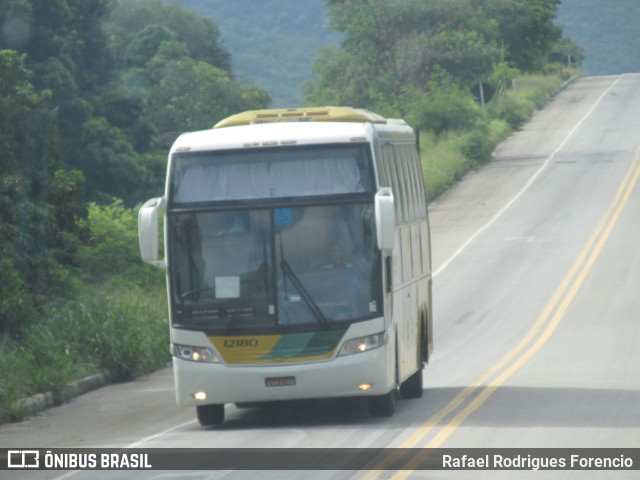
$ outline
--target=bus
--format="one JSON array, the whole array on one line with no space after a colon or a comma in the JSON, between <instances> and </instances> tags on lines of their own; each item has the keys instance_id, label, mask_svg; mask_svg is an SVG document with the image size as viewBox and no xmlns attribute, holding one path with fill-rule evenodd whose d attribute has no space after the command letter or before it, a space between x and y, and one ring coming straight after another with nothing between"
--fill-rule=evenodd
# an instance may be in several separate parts
<instances>
[{"instance_id":1,"label":"bus","mask_svg":"<svg viewBox=\"0 0 640 480\"><path fill-rule=\"evenodd\" d=\"M432 266L427 203L415 132L402 120L385 118L367 110L341 107L249 111L229 117L208 130L182 134L170 148L165 195L145 202L139 212L139 238L142 260L166 270L171 348L177 405L196 407L197 418L203 427L223 424L226 404L246 405L290 400L363 397L371 416L393 416L397 397L418 398L423 394L423 370L433 351ZM164 258L159 259L159 214L164 218Z\"/></svg>"}]
</instances>

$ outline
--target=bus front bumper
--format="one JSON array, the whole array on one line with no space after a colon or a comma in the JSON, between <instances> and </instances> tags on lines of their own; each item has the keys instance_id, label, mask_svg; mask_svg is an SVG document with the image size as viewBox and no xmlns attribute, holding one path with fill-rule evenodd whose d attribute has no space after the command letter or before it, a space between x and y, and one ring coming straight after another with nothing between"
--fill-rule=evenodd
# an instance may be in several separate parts
<instances>
[{"instance_id":1,"label":"bus front bumper","mask_svg":"<svg viewBox=\"0 0 640 480\"><path fill-rule=\"evenodd\" d=\"M395 385L395 362L386 357L396 354L388 345L366 352L336 357L332 360L312 363L245 366L229 366L219 363L200 363L174 358L173 363L177 403L182 406L194 406L212 404L265 402L272 401L380 395L388 393Z\"/></svg>"}]
</instances>

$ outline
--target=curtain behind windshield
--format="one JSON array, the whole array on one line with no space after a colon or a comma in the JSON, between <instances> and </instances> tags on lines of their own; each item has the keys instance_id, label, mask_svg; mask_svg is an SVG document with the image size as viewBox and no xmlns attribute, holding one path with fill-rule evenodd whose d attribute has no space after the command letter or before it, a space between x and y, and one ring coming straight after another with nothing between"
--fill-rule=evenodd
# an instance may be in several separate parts
<instances>
[{"instance_id":1,"label":"curtain behind windshield","mask_svg":"<svg viewBox=\"0 0 640 480\"><path fill-rule=\"evenodd\" d=\"M175 156L172 177L173 201L179 203L299 196L356 193L363 192L370 189L370 178L361 146L349 145L344 147L316 148L258 149L247 151L221 151Z\"/></svg>"}]
</instances>

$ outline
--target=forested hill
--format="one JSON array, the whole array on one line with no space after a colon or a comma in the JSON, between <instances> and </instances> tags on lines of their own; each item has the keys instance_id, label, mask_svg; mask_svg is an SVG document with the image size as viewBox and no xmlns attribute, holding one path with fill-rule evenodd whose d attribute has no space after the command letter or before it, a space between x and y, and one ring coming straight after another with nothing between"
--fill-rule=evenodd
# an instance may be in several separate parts
<instances>
[{"instance_id":1,"label":"forested hill","mask_svg":"<svg viewBox=\"0 0 640 480\"><path fill-rule=\"evenodd\" d=\"M298 106L303 102L301 85L312 77L312 66L318 48L335 44L340 38L339 34L328 29L327 11L324 0L260 0L176 0L183 6L215 21L221 32L224 44L232 54L232 64L238 82L248 81L266 89L272 98L272 107Z\"/></svg>"},{"instance_id":2,"label":"forested hill","mask_svg":"<svg viewBox=\"0 0 640 480\"><path fill-rule=\"evenodd\" d=\"M232 53L232 62L238 81L248 80L266 89L273 99L273 106L298 106L302 100L301 85L312 77L311 66L318 48L334 45L339 41L339 35L328 30L327 14L325 0L263 0L259 2L252 0L176 0L183 6L213 19L220 29L224 43ZM584 49L586 57L583 66L590 75L600 75L640 71L640 37L637 33L637 20L640 16L640 0L563 0L558 10L556 23L563 27L566 36Z\"/></svg>"},{"instance_id":3,"label":"forested hill","mask_svg":"<svg viewBox=\"0 0 640 480\"><path fill-rule=\"evenodd\" d=\"M557 23L563 27L566 36L582 47L585 52L584 70L591 75L597 75L616 74L640 71L640 35L638 35L638 21L640 17L640 0L563 0L558 12Z\"/></svg>"}]
</instances>

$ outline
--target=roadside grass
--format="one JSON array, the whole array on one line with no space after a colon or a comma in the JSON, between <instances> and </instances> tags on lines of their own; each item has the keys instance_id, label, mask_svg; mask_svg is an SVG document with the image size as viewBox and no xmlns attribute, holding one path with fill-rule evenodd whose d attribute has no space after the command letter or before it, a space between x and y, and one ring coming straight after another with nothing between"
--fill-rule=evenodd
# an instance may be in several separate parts
<instances>
[{"instance_id":1,"label":"roadside grass","mask_svg":"<svg viewBox=\"0 0 640 480\"><path fill-rule=\"evenodd\" d=\"M470 171L489 161L494 148L512 132L509 126L504 120L495 119L481 125L469 132L446 132L440 135L436 135L431 132L421 133L421 157L427 197L429 201L433 200L443 193Z\"/></svg>"},{"instance_id":2,"label":"roadside grass","mask_svg":"<svg viewBox=\"0 0 640 480\"><path fill-rule=\"evenodd\" d=\"M30 411L19 401L39 393L52 392L55 402L64 402L64 393L69 383L95 373L104 373L113 381L125 381L151 372L166 364L170 358L168 318L164 272L142 263L139 258L137 232L137 208L127 209L117 200L110 205L89 205L88 225L91 238L78 254L80 265L69 271L69 275L75 275L77 286L72 296L56 300L40 310L40 321L24 326L16 336L0 335L0 424L25 418Z\"/></svg>"},{"instance_id":3,"label":"roadside grass","mask_svg":"<svg viewBox=\"0 0 640 480\"><path fill-rule=\"evenodd\" d=\"M522 126L538 109L542 108L562 84L563 80L559 75L554 74L546 76L535 76L531 75L518 77L511 88L493 98L486 106L483 122L479 122L472 130L463 132L449 131L436 135L429 131L420 133L421 156L428 199L432 201L450 188L467 173L490 160L493 150L513 132Z\"/></svg>"},{"instance_id":4,"label":"roadside grass","mask_svg":"<svg viewBox=\"0 0 640 480\"><path fill-rule=\"evenodd\" d=\"M11 338L6 335L0 338L0 369L3 373L0 379L0 423L21 420L30 413L19 401L38 393L51 391L57 404L63 402L63 393L69 383L94 373L106 373L112 381L125 381L149 373L166 364L169 359L168 319L165 293L159 289L151 292L135 287L112 289L103 296L100 292L104 286L95 285L93 291L75 301L70 301L50 309L42 322L32 326L19 338Z\"/></svg>"},{"instance_id":5,"label":"roadside grass","mask_svg":"<svg viewBox=\"0 0 640 480\"><path fill-rule=\"evenodd\" d=\"M70 308L56 313L50 318L56 330L66 332L66 347L71 351L74 358L82 364L90 365L106 373L115 381L126 381L151 372L167 362L169 358L169 330L165 292L155 294L135 288L98 296L94 295L83 302L74 303Z\"/></svg>"}]
</instances>

